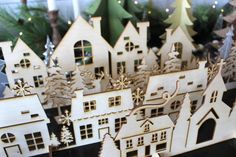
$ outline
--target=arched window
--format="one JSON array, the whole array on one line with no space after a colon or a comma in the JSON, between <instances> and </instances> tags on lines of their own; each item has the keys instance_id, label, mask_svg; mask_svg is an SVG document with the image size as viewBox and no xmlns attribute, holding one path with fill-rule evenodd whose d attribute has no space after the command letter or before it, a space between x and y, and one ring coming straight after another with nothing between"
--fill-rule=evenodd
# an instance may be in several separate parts
<instances>
[{"instance_id":1,"label":"arched window","mask_svg":"<svg viewBox=\"0 0 236 157\"><path fill-rule=\"evenodd\" d=\"M218 91L214 91L211 96L210 103L216 102L218 94Z\"/></svg>"},{"instance_id":2,"label":"arched window","mask_svg":"<svg viewBox=\"0 0 236 157\"><path fill-rule=\"evenodd\" d=\"M179 42L175 42L177 43L174 43L175 51L176 51L180 54L176 57L181 58L182 58L183 46L183 44Z\"/></svg>"},{"instance_id":3,"label":"arched window","mask_svg":"<svg viewBox=\"0 0 236 157\"><path fill-rule=\"evenodd\" d=\"M2 142L7 143L11 143L15 141L15 135L14 135L11 133L6 133L2 135L1 138Z\"/></svg>"},{"instance_id":4,"label":"arched window","mask_svg":"<svg viewBox=\"0 0 236 157\"><path fill-rule=\"evenodd\" d=\"M200 127L198 131L197 142L197 144L200 143L208 141L213 139L214 134L216 125L216 123L214 119L209 119L205 121Z\"/></svg>"},{"instance_id":5,"label":"arched window","mask_svg":"<svg viewBox=\"0 0 236 157\"><path fill-rule=\"evenodd\" d=\"M179 103L181 102L177 100L177 101L172 102L170 107L171 107L172 110L175 110L179 108L181 103Z\"/></svg>"},{"instance_id":6,"label":"arched window","mask_svg":"<svg viewBox=\"0 0 236 157\"><path fill-rule=\"evenodd\" d=\"M79 42L75 43L74 47L74 51L75 63L78 65L83 65L92 64L93 62L93 56L92 47L91 43L85 40L81 40L83 41L77 41Z\"/></svg>"}]
</instances>

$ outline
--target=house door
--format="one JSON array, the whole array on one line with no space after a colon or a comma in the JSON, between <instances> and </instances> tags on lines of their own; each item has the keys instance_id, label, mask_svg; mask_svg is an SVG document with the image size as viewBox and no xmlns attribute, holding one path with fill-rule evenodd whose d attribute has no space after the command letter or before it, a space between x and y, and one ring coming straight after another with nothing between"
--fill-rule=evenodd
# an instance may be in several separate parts
<instances>
[{"instance_id":1,"label":"house door","mask_svg":"<svg viewBox=\"0 0 236 157\"><path fill-rule=\"evenodd\" d=\"M103 139L105 135L105 134L109 133L109 127L105 127L107 128L100 128L99 131L99 138L103 140Z\"/></svg>"},{"instance_id":2,"label":"house door","mask_svg":"<svg viewBox=\"0 0 236 157\"><path fill-rule=\"evenodd\" d=\"M23 157L22 153L20 149L19 145L16 145L12 146L4 147L5 152L7 156L8 157Z\"/></svg>"},{"instance_id":3,"label":"house door","mask_svg":"<svg viewBox=\"0 0 236 157\"><path fill-rule=\"evenodd\" d=\"M208 141L213 139L214 134L216 125L216 123L214 119L209 119L205 121L200 127L198 131L197 142L197 144L200 143Z\"/></svg>"}]
</instances>

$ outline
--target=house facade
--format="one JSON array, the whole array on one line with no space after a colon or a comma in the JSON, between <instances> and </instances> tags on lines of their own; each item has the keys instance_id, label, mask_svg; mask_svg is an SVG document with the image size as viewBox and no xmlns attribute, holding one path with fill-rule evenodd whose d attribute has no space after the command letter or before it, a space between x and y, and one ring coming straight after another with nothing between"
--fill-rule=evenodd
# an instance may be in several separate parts
<instances>
[{"instance_id":1,"label":"house facade","mask_svg":"<svg viewBox=\"0 0 236 157\"><path fill-rule=\"evenodd\" d=\"M110 73L109 62L109 56L112 52L112 48L105 40L101 35L101 27L100 25L101 17L97 17L91 18L90 23L89 23L81 17L78 17L76 21L72 25L59 44L55 50L52 56L53 60L57 58L59 66L61 67L63 72L70 72L75 70L77 65L81 70L85 69L90 71L94 74L98 74L102 72Z\"/></svg>"},{"instance_id":2,"label":"house facade","mask_svg":"<svg viewBox=\"0 0 236 157\"><path fill-rule=\"evenodd\" d=\"M184 120L178 121L176 125L182 126L175 129L173 134L175 137L172 146L172 151L167 155L174 155L197 149L218 143L222 141L230 139L235 138L235 134L229 129L234 127L231 120L231 115L232 109L222 101L223 95L226 89L224 82L221 75L222 64L221 63L218 73L212 81L211 81L202 95L203 98L202 105L196 112L191 115L187 114L182 114L179 118ZM181 118L187 115L190 117Z\"/></svg>"},{"instance_id":3,"label":"house facade","mask_svg":"<svg viewBox=\"0 0 236 157\"><path fill-rule=\"evenodd\" d=\"M46 66L42 60L35 54L35 52L26 45L26 43L19 38L12 52L12 49L11 51L12 42L4 42L0 43L0 48L1 46L2 50L6 64L6 74L8 78L9 85L11 89L15 87L17 80L20 80L28 83L28 85L34 87L30 89L31 93L37 93L42 103L44 100L43 92L45 91L45 84L46 86L45 78L47 77L47 73Z\"/></svg>"},{"instance_id":4,"label":"house facade","mask_svg":"<svg viewBox=\"0 0 236 157\"><path fill-rule=\"evenodd\" d=\"M158 153L168 152L170 149L172 137L172 133L174 125L168 115L161 116L152 118L147 118L143 120L137 120L135 115L131 115L127 117L127 123L122 126L122 127L115 138L116 141L119 141L119 145L121 154L121 157L131 157L135 156L140 157L148 156L150 157L154 157L158 156L157 152Z\"/></svg>"},{"instance_id":5,"label":"house facade","mask_svg":"<svg viewBox=\"0 0 236 157\"><path fill-rule=\"evenodd\" d=\"M174 30L172 29L166 29L166 40L165 42L158 53L161 59L160 64L162 69L164 68L165 62L169 60L168 53L171 52L173 45L175 49L179 54L177 57L181 60L181 69L184 70L188 69L192 69L196 67L196 63L194 62L192 62L193 57L192 52L196 50L195 46L193 45L192 41L190 41L188 37L180 27L178 27L178 28Z\"/></svg>"},{"instance_id":6,"label":"house facade","mask_svg":"<svg viewBox=\"0 0 236 157\"><path fill-rule=\"evenodd\" d=\"M114 47L114 50L111 57L112 61L112 75L115 79L119 73L121 66L123 66L125 74L126 73L132 74L138 71L138 66L141 65L143 59L145 60L148 66L148 67L152 67L153 65L157 63L157 56L150 50L148 50L147 43L147 31L149 26L149 22L143 22L137 23L137 28L138 26L139 30L138 32L131 22L130 21L126 26L124 30L117 41Z\"/></svg>"},{"instance_id":7,"label":"house facade","mask_svg":"<svg viewBox=\"0 0 236 157\"><path fill-rule=\"evenodd\" d=\"M76 91L76 97L72 99L72 106L71 111L72 119L74 130L76 142L76 146L80 146L85 145L101 142L103 139L105 134L108 133L114 137L124 123L126 123L126 117L130 112L130 110L134 107L132 97L131 89L125 89L119 90L110 91L102 93L98 93L89 95L83 95L83 90Z\"/></svg>"},{"instance_id":8,"label":"house facade","mask_svg":"<svg viewBox=\"0 0 236 157\"><path fill-rule=\"evenodd\" d=\"M2 157L22 157L39 155L48 153L49 139L49 133L47 125L50 122L46 115L43 108L37 95L30 95L23 97L17 97L0 100L0 153Z\"/></svg>"},{"instance_id":9,"label":"house facade","mask_svg":"<svg viewBox=\"0 0 236 157\"><path fill-rule=\"evenodd\" d=\"M208 68L205 67L206 61L202 62L199 62L199 65L197 69L195 69L184 71L164 74L158 75L150 76L148 83L147 89L145 95L145 99L143 103L145 105L157 105L158 108L153 108L146 109L141 111L141 118L146 116L151 117L159 116L160 115L167 114L171 117L174 122L177 117L182 104L184 99L184 94L189 93L191 104L192 112L196 111L202 104L202 92L206 89L208 80L207 81L208 72L207 74ZM168 92L166 93L173 94L177 87L176 82L179 81L179 87L177 90L177 95L164 106L161 105L163 102L162 94Z\"/></svg>"}]
</instances>

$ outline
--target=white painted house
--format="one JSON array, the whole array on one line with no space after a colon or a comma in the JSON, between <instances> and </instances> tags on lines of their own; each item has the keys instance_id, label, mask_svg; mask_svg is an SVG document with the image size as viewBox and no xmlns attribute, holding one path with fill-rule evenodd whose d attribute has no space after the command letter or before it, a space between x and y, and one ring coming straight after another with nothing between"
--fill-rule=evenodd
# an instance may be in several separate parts
<instances>
[{"instance_id":1,"label":"white painted house","mask_svg":"<svg viewBox=\"0 0 236 157\"><path fill-rule=\"evenodd\" d=\"M31 48L29 48L27 44L19 38L12 52L12 49L11 51L12 42L2 42L1 41L0 46L2 50L6 64L6 72L8 79L10 88L14 88L17 80L23 80L21 81L26 82L31 86L33 86L34 87L30 89L31 93L37 93L42 103L45 97L41 94L45 91L45 78L47 77L47 73L46 66L42 60L35 54Z\"/></svg>"},{"instance_id":2,"label":"white painted house","mask_svg":"<svg viewBox=\"0 0 236 157\"><path fill-rule=\"evenodd\" d=\"M132 74L138 71L138 66L141 65L142 60L145 59L148 66L151 67L156 63L157 63L157 56L150 50L149 52L147 45L147 30L149 26L149 22L141 22L137 23L137 28L138 26L139 30L138 32L136 29L131 22L130 23L129 21L124 30L117 41L114 47L114 51L112 54L112 77L116 78L119 73L119 70L122 65L124 68L124 72L131 74Z\"/></svg>"},{"instance_id":3,"label":"white painted house","mask_svg":"<svg viewBox=\"0 0 236 157\"><path fill-rule=\"evenodd\" d=\"M76 97L72 99L72 103L71 112L72 117L71 118L73 123L76 142L76 146L80 146L100 142L103 140L105 134L108 133L113 137L114 137L124 123L126 123L126 117L134 106L133 104L132 97L131 89L124 89L122 90L117 90L100 93L97 93L89 95L83 95L83 90L79 90L74 93L76 93Z\"/></svg>"},{"instance_id":4,"label":"white painted house","mask_svg":"<svg viewBox=\"0 0 236 157\"><path fill-rule=\"evenodd\" d=\"M49 123L49 119L48 119L37 95L30 95L23 97L18 97L8 98L0 100L0 151L1 157L26 157L49 153L48 152L49 139L49 134L47 124Z\"/></svg>"},{"instance_id":5,"label":"white painted house","mask_svg":"<svg viewBox=\"0 0 236 157\"><path fill-rule=\"evenodd\" d=\"M55 50L52 57L53 59L57 58L59 66L61 67L63 72L69 72L75 70L76 64L81 70L85 69L90 71L95 74L101 72L101 71L105 72L110 73L109 62L109 55L112 51L112 48L107 42L101 35L101 27L100 25L101 17L97 17L91 18L90 23L89 23L81 17L78 17L72 25L59 44Z\"/></svg>"},{"instance_id":6,"label":"white painted house","mask_svg":"<svg viewBox=\"0 0 236 157\"><path fill-rule=\"evenodd\" d=\"M192 41L190 41L188 37L180 27L178 27L178 28L174 30L170 29L166 29L166 40L165 42L158 53L159 57L160 55L161 60L160 64L162 69L163 69L165 62L169 60L168 55L169 51L170 53L173 46L174 46L176 51L179 53L178 58L181 59L181 69L192 69L196 67L195 62L192 62L192 56L193 58L192 52L196 50L195 46L193 45Z\"/></svg>"},{"instance_id":7,"label":"white painted house","mask_svg":"<svg viewBox=\"0 0 236 157\"><path fill-rule=\"evenodd\" d=\"M173 137L172 151L167 155L174 155L201 148L226 140L230 139L235 138L235 134L233 134L235 126L232 122L230 114L232 110L231 110L229 106L225 104L222 100L223 94L226 90L224 82L221 75L221 71L223 64L221 64L218 73L215 77L209 84L207 88L202 95L203 97L202 105L193 115L189 114L190 112L183 114L178 118L183 120L178 120L176 126L182 126L180 127L176 127L174 131ZM190 109L190 107L186 107L189 105L190 101L186 101L184 107Z\"/></svg>"},{"instance_id":8,"label":"white painted house","mask_svg":"<svg viewBox=\"0 0 236 157\"><path fill-rule=\"evenodd\" d=\"M192 106L192 112L197 111L195 110L201 106L202 94L205 89L206 89L207 85L208 68L205 67L206 62L205 61L201 61L198 68L190 70L178 72L169 73L165 74L150 76L148 83L147 89L145 95L145 99L143 103L145 105L157 105L157 106L158 108L152 109L147 109L142 111L144 116L152 117L165 114L169 114L170 117L175 121L177 117L182 103L183 103L184 95L187 93L189 93L191 101ZM177 80L179 83L179 87L176 96L164 106L161 105L163 102L162 95L166 92L170 94L174 93L177 87L176 88L176 84ZM161 106L159 107L158 107L159 104Z\"/></svg>"},{"instance_id":9,"label":"white painted house","mask_svg":"<svg viewBox=\"0 0 236 157\"><path fill-rule=\"evenodd\" d=\"M174 125L169 116L167 115L151 118L147 118L143 120L137 120L135 115L131 115L127 117L127 124L123 125L115 138L116 141L119 140L119 144L121 155L121 157L135 157L133 156L140 157L149 156L156 157L158 156L157 152L158 153L168 152L170 149L172 137L172 133Z\"/></svg>"}]
</instances>

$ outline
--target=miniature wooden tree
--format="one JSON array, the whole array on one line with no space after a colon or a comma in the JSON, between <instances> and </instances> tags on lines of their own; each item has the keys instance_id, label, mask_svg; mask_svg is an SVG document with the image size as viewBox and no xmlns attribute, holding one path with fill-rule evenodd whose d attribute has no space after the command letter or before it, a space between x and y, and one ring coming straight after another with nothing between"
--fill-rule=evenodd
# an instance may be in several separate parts
<instances>
[{"instance_id":1,"label":"miniature wooden tree","mask_svg":"<svg viewBox=\"0 0 236 157\"><path fill-rule=\"evenodd\" d=\"M192 15L190 15L191 11L191 6L188 0L176 0L172 5L175 9L172 15L170 15L168 19L164 21L168 24L170 24L172 25L168 28L171 29L175 29L179 27L183 28L182 29L186 34L191 41L192 41L192 36L193 36L197 33L193 30L192 25L193 27L193 21L194 19Z\"/></svg>"},{"instance_id":2,"label":"miniature wooden tree","mask_svg":"<svg viewBox=\"0 0 236 157\"><path fill-rule=\"evenodd\" d=\"M53 152L53 148L55 148L59 146L60 145L60 141L59 143L57 136L53 133L52 132L50 139L49 152L49 157L53 157L52 152Z\"/></svg>"},{"instance_id":3,"label":"miniature wooden tree","mask_svg":"<svg viewBox=\"0 0 236 157\"><path fill-rule=\"evenodd\" d=\"M67 80L64 75L60 72L60 69L56 66L52 67L50 67L49 70L50 72L48 78L46 78L47 81L45 94L46 96L45 100L47 103L52 105L52 107L54 107L56 106L58 110L58 115L60 116L62 115L61 110L61 106L68 105L72 104L71 103L71 99L73 95L73 91L71 89L72 84L67 82ZM56 69L58 70L55 70Z\"/></svg>"},{"instance_id":4,"label":"miniature wooden tree","mask_svg":"<svg viewBox=\"0 0 236 157\"><path fill-rule=\"evenodd\" d=\"M50 139L51 146L56 147L60 145L60 141L59 143L57 136L53 133L52 132Z\"/></svg>"},{"instance_id":5,"label":"miniature wooden tree","mask_svg":"<svg viewBox=\"0 0 236 157\"><path fill-rule=\"evenodd\" d=\"M235 81L236 79L236 46L234 43L234 46L232 48L231 53L230 53L228 58L224 61L226 61L226 63L223 68L222 73L223 76L226 81L226 82Z\"/></svg>"},{"instance_id":6,"label":"miniature wooden tree","mask_svg":"<svg viewBox=\"0 0 236 157\"><path fill-rule=\"evenodd\" d=\"M67 127L63 125L61 132L61 140L60 141L66 145L67 148L71 142L72 143L74 139L71 132L69 131L68 127Z\"/></svg>"},{"instance_id":7,"label":"miniature wooden tree","mask_svg":"<svg viewBox=\"0 0 236 157\"><path fill-rule=\"evenodd\" d=\"M51 66L50 65L51 57L54 51L54 47L55 47L51 41L50 40L49 36L47 36L47 40L45 46L46 51L43 53L44 57L44 61L47 67Z\"/></svg>"},{"instance_id":8,"label":"miniature wooden tree","mask_svg":"<svg viewBox=\"0 0 236 157\"><path fill-rule=\"evenodd\" d=\"M130 20L133 24L134 25L138 24L136 23L140 21L139 17L142 15L143 10L139 4L138 1L134 0L121 0L121 4L126 11L132 15L132 18Z\"/></svg>"},{"instance_id":9,"label":"miniature wooden tree","mask_svg":"<svg viewBox=\"0 0 236 157\"><path fill-rule=\"evenodd\" d=\"M180 53L174 50L174 46L173 45L172 50L169 54L168 52L169 59L170 60L166 61L164 67L163 72L166 73L180 71L181 69L181 60L177 57L179 54Z\"/></svg>"},{"instance_id":10,"label":"miniature wooden tree","mask_svg":"<svg viewBox=\"0 0 236 157\"><path fill-rule=\"evenodd\" d=\"M101 25L102 31L102 33L105 39L112 45L114 45L122 32L124 28L122 22L124 19L128 19L132 18L132 15L127 12L118 2L117 0L97 0L92 3L92 5L87 9L86 13L92 16L99 16L103 17Z\"/></svg>"},{"instance_id":11,"label":"miniature wooden tree","mask_svg":"<svg viewBox=\"0 0 236 157\"><path fill-rule=\"evenodd\" d=\"M224 41L223 42L223 46L219 49L221 58L224 59L228 58L229 54L231 51L232 46L233 42L233 35L234 37L233 29L234 31L233 25L229 30L227 34L226 33L226 37Z\"/></svg>"},{"instance_id":12,"label":"miniature wooden tree","mask_svg":"<svg viewBox=\"0 0 236 157\"><path fill-rule=\"evenodd\" d=\"M99 152L99 157L111 157L109 156L116 157L120 157L120 153L119 148L118 150L115 144L114 139L108 134L107 133L104 137L102 144L100 154Z\"/></svg>"},{"instance_id":13,"label":"miniature wooden tree","mask_svg":"<svg viewBox=\"0 0 236 157\"><path fill-rule=\"evenodd\" d=\"M187 93L184 98L183 104L182 104L177 121L175 127L173 137L173 143L175 146L172 151L174 152L177 151L182 148L186 146L185 145L187 137L189 124L189 120L191 116L191 105L190 101L189 94Z\"/></svg>"}]
</instances>

